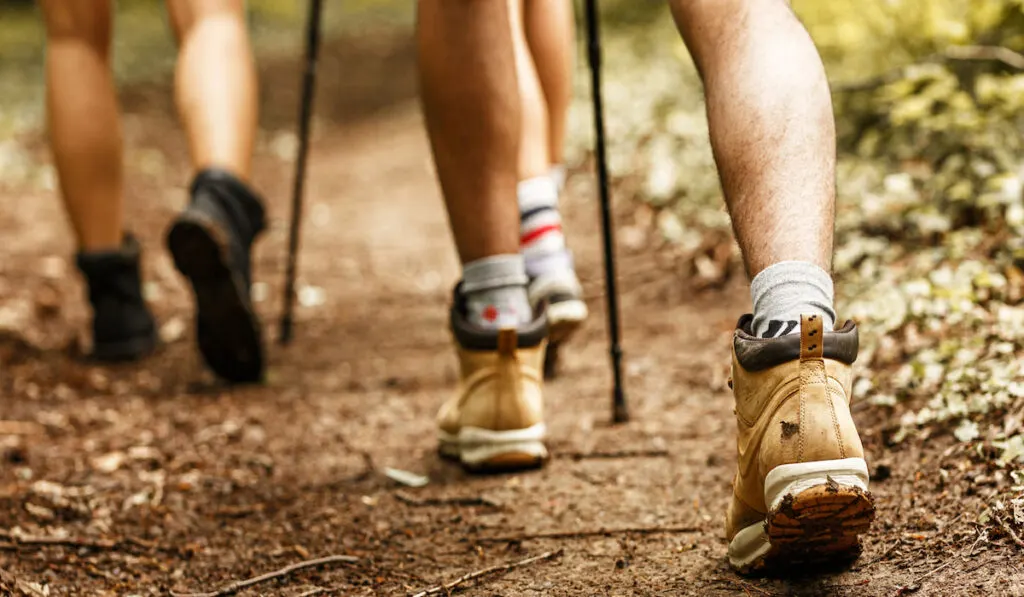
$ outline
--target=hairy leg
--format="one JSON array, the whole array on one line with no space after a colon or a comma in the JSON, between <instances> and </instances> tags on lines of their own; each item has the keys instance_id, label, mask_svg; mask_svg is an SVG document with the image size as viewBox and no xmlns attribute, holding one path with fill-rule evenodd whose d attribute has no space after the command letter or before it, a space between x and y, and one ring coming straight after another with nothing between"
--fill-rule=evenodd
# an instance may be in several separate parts
<instances>
[{"instance_id":1,"label":"hairy leg","mask_svg":"<svg viewBox=\"0 0 1024 597\"><path fill-rule=\"evenodd\" d=\"M463 263L497 255L517 255L519 250L518 227L519 214L516 201L517 161L520 133L520 102L516 84L515 67L507 2L470 0L421 0L418 5L417 41L422 102L436 166L458 252Z\"/></svg>"},{"instance_id":2,"label":"hairy leg","mask_svg":"<svg viewBox=\"0 0 1024 597\"><path fill-rule=\"evenodd\" d=\"M787 261L810 262L827 271L830 267L833 241L836 144L831 99L823 65L809 35L784 0L670 0L671 7L681 33L704 80L712 144L730 214L749 275L754 276L772 264Z\"/></svg>"}]
</instances>

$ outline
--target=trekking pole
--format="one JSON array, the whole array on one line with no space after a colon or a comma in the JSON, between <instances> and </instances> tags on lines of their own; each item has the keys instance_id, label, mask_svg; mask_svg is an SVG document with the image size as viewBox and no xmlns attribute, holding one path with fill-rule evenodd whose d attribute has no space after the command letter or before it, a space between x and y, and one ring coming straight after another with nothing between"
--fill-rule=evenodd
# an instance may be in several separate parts
<instances>
[{"instance_id":1,"label":"trekking pole","mask_svg":"<svg viewBox=\"0 0 1024 597\"><path fill-rule=\"evenodd\" d=\"M299 130L295 177L294 181L284 295L284 309L280 324L280 343L284 345L291 341L293 333L293 309L295 297L295 285L297 258L310 128L313 110L317 60L319 52L322 9L323 0L311 0L307 20L305 58L305 66L299 120Z\"/></svg>"},{"instance_id":2,"label":"trekking pole","mask_svg":"<svg viewBox=\"0 0 1024 597\"><path fill-rule=\"evenodd\" d=\"M601 54L599 30L599 21L596 0L585 0L585 14L587 37L587 52L591 75L598 183L601 208L609 338L613 380L613 402L612 421L616 423L627 422L629 417L623 386L622 371L622 351L620 345L620 334L613 231L610 202L601 85Z\"/></svg>"}]
</instances>

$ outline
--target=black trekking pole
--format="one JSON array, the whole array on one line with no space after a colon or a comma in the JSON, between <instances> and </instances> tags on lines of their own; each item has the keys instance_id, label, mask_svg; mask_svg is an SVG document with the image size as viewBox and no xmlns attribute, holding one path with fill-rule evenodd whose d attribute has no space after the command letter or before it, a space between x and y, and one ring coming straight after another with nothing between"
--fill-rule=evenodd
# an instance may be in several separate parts
<instances>
[{"instance_id":1,"label":"black trekking pole","mask_svg":"<svg viewBox=\"0 0 1024 597\"><path fill-rule=\"evenodd\" d=\"M284 309L280 324L280 344L288 344L292 338L296 271L307 157L314 98L317 60L319 52L322 9L323 0L311 0L307 19L305 64L299 121L298 143L289 238L284 295Z\"/></svg>"},{"instance_id":2,"label":"black trekking pole","mask_svg":"<svg viewBox=\"0 0 1024 597\"><path fill-rule=\"evenodd\" d=\"M630 420L623 387L622 370L622 351L620 345L620 333L614 245L606 155L603 109L601 89L601 52L599 30L599 20L596 0L585 0L585 14L587 37L587 54L590 67L595 130L597 171L602 223L609 339L610 343L610 352L613 374L613 406L612 419L615 424Z\"/></svg>"}]
</instances>

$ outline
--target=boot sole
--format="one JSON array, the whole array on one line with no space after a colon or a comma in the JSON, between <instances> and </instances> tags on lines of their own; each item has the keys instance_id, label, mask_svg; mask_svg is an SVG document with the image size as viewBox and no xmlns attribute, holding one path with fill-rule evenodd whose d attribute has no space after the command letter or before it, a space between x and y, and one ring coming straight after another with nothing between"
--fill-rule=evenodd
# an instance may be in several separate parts
<instances>
[{"instance_id":1,"label":"boot sole","mask_svg":"<svg viewBox=\"0 0 1024 597\"><path fill-rule=\"evenodd\" d=\"M765 480L765 503L771 505L765 521L746 527L735 536L729 547L729 560L732 567L745 574L813 567L839 566L851 563L860 555L860 536L869 530L875 514L874 499L868 491L868 474L865 461L859 457L847 459L783 465L772 470Z\"/></svg>"},{"instance_id":2,"label":"boot sole","mask_svg":"<svg viewBox=\"0 0 1024 597\"><path fill-rule=\"evenodd\" d=\"M264 373L262 343L259 320L248 304L244 282L232 266L229 249L222 230L212 221L196 214L186 213L179 216L167 235L167 243L177 269L190 281L196 298L197 312L197 340L200 351L209 367L219 376L231 382L242 383L261 381Z\"/></svg>"},{"instance_id":3,"label":"boot sole","mask_svg":"<svg viewBox=\"0 0 1024 597\"><path fill-rule=\"evenodd\" d=\"M544 423L540 423L522 430L496 431L473 427L463 427L456 436L439 430L439 452L442 457L459 462L467 472L478 473L510 472L540 468L547 461L549 454L544 442L546 435L546 427Z\"/></svg>"},{"instance_id":4,"label":"boot sole","mask_svg":"<svg viewBox=\"0 0 1024 597\"><path fill-rule=\"evenodd\" d=\"M544 364L544 376L547 380L557 377L560 346L569 341L589 315L588 307L584 301L577 299L548 304L546 311L549 327L549 344L546 350Z\"/></svg>"},{"instance_id":5,"label":"boot sole","mask_svg":"<svg viewBox=\"0 0 1024 597\"><path fill-rule=\"evenodd\" d=\"M116 342L96 343L89 357L93 360L104 362L124 362L140 359L150 354L155 350L157 343L157 335L154 330L150 334Z\"/></svg>"},{"instance_id":6,"label":"boot sole","mask_svg":"<svg viewBox=\"0 0 1024 597\"><path fill-rule=\"evenodd\" d=\"M586 319L589 313L585 301L573 299L547 305L546 314L549 325L549 342L558 344L568 341Z\"/></svg>"}]
</instances>

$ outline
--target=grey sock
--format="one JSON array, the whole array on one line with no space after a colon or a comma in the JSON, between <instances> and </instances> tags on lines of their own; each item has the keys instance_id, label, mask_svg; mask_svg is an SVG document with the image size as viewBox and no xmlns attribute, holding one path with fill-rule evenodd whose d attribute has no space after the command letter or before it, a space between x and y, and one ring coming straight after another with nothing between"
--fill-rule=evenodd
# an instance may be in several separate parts
<instances>
[{"instance_id":1,"label":"grey sock","mask_svg":"<svg viewBox=\"0 0 1024 597\"><path fill-rule=\"evenodd\" d=\"M801 314L819 314L823 316L825 330L834 330L836 315L834 308L834 290L832 280L828 272L809 262L785 261L771 265L756 276L751 283L751 293L754 309L753 334L761 338L771 338L799 332Z\"/></svg>"},{"instance_id":2,"label":"grey sock","mask_svg":"<svg viewBox=\"0 0 1024 597\"><path fill-rule=\"evenodd\" d=\"M522 254L492 256L464 264L461 292L465 296L468 310L467 317L471 324L488 329L496 329L519 326L534 320L528 297L527 288L528 279Z\"/></svg>"}]
</instances>

